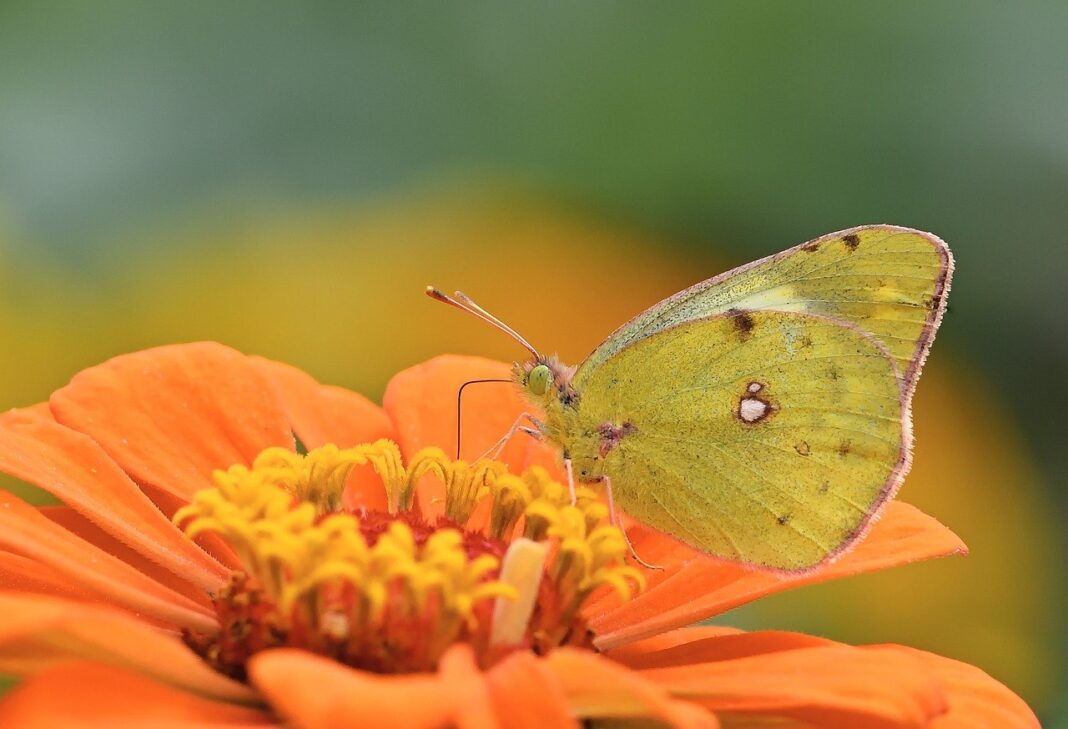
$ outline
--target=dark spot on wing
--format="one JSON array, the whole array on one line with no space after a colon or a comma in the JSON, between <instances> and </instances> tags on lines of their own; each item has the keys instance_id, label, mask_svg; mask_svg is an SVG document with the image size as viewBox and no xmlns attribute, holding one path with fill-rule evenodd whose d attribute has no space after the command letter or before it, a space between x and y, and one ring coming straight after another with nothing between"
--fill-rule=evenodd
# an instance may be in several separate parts
<instances>
[{"instance_id":1,"label":"dark spot on wing","mask_svg":"<svg viewBox=\"0 0 1068 729\"><path fill-rule=\"evenodd\" d=\"M854 234L850 234L843 237L842 239L844 243L849 249L851 251L855 251L858 247L860 243L859 235Z\"/></svg>"},{"instance_id":2,"label":"dark spot on wing","mask_svg":"<svg viewBox=\"0 0 1068 729\"><path fill-rule=\"evenodd\" d=\"M742 341L748 340L755 326L755 321L748 312L733 308L728 310L728 315L732 318L732 322L735 330Z\"/></svg>"},{"instance_id":3,"label":"dark spot on wing","mask_svg":"<svg viewBox=\"0 0 1068 729\"><path fill-rule=\"evenodd\" d=\"M791 514L785 514L778 517L776 521L780 525L784 526L789 522L791 518Z\"/></svg>"},{"instance_id":4,"label":"dark spot on wing","mask_svg":"<svg viewBox=\"0 0 1068 729\"><path fill-rule=\"evenodd\" d=\"M793 446L797 453L802 456L807 456L811 454L811 449L809 443L806 441L801 441Z\"/></svg>"},{"instance_id":5,"label":"dark spot on wing","mask_svg":"<svg viewBox=\"0 0 1068 729\"><path fill-rule=\"evenodd\" d=\"M813 341L810 336L804 335L798 339L798 344L803 348L809 348L813 346Z\"/></svg>"},{"instance_id":6,"label":"dark spot on wing","mask_svg":"<svg viewBox=\"0 0 1068 729\"><path fill-rule=\"evenodd\" d=\"M840 368L836 365L832 364L828 369L828 375L832 380L836 381L841 377L841 372Z\"/></svg>"},{"instance_id":7,"label":"dark spot on wing","mask_svg":"<svg viewBox=\"0 0 1068 729\"><path fill-rule=\"evenodd\" d=\"M810 241L802 246L801 249L805 251L810 253L814 253L819 250L820 244L818 241Z\"/></svg>"},{"instance_id":8,"label":"dark spot on wing","mask_svg":"<svg viewBox=\"0 0 1068 729\"><path fill-rule=\"evenodd\" d=\"M925 296L923 302L926 309L933 310L937 309L941 302L942 296L941 291L932 295Z\"/></svg>"},{"instance_id":9,"label":"dark spot on wing","mask_svg":"<svg viewBox=\"0 0 1068 729\"><path fill-rule=\"evenodd\" d=\"M850 441L845 440L840 443L837 452L840 457L844 457L850 453L852 448Z\"/></svg>"},{"instance_id":10,"label":"dark spot on wing","mask_svg":"<svg viewBox=\"0 0 1068 729\"><path fill-rule=\"evenodd\" d=\"M819 494L826 494L829 490L831 485L829 481L824 481L819 488Z\"/></svg>"}]
</instances>

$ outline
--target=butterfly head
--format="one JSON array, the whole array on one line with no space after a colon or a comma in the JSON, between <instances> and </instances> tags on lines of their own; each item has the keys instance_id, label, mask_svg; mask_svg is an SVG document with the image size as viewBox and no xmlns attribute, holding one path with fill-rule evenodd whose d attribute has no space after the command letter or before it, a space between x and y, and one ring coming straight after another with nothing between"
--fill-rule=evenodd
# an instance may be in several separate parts
<instances>
[{"instance_id":1,"label":"butterfly head","mask_svg":"<svg viewBox=\"0 0 1068 729\"><path fill-rule=\"evenodd\" d=\"M564 364L555 356L548 357L538 356L524 363L516 363L513 368L513 378L531 400L543 403L553 398L569 404L577 397L570 385L575 368Z\"/></svg>"}]
</instances>

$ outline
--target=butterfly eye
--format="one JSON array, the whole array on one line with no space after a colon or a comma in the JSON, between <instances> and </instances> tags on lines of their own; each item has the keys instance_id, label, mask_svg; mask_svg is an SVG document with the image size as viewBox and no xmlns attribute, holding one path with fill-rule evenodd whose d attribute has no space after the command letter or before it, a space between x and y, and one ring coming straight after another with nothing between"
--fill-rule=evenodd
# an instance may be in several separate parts
<instances>
[{"instance_id":1,"label":"butterfly eye","mask_svg":"<svg viewBox=\"0 0 1068 729\"><path fill-rule=\"evenodd\" d=\"M553 380L552 372L548 366L543 364L539 364L530 371L527 381L527 386L531 393L537 396L544 395L548 390Z\"/></svg>"}]
</instances>

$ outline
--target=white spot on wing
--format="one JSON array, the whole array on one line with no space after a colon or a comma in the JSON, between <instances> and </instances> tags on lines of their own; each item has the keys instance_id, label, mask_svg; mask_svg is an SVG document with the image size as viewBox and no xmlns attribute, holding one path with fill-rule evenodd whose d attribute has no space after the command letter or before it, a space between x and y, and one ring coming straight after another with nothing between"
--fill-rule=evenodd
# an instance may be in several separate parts
<instances>
[{"instance_id":1,"label":"white spot on wing","mask_svg":"<svg viewBox=\"0 0 1068 729\"><path fill-rule=\"evenodd\" d=\"M756 290L741 298L732 301L732 306L741 309L750 309L761 310L774 309L780 311L786 311L805 312L811 309L811 305L802 298L798 297L792 286L787 285L768 288L760 288L761 285L767 286L769 282L765 280L756 280Z\"/></svg>"},{"instance_id":2,"label":"white spot on wing","mask_svg":"<svg viewBox=\"0 0 1068 729\"><path fill-rule=\"evenodd\" d=\"M745 398L740 401L738 414L741 419L749 424L758 421L766 415L768 408L768 404L758 398Z\"/></svg>"},{"instance_id":3,"label":"white spot on wing","mask_svg":"<svg viewBox=\"0 0 1068 729\"><path fill-rule=\"evenodd\" d=\"M761 383L755 382L750 382L747 388L748 392L753 393L759 392L763 386Z\"/></svg>"}]
</instances>

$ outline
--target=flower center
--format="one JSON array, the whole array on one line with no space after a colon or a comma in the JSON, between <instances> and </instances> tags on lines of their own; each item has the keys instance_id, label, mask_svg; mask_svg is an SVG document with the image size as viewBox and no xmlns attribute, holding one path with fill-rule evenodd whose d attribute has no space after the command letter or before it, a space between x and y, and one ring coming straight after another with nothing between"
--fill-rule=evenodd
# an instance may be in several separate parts
<instances>
[{"instance_id":1,"label":"flower center","mask_svg":"<svg viewBox=\"0 0 1068 729\"><path fill-rule=\"evenodd\" d=\"M405 466L396 443L383 440L346 449L328 445L300 455L278 447L262 451L250 469L240 464L214 474L215 487L201 491L173 517L191 538L210 532L222 536L245 566L213 600L221 628L217 634L187 633L186 640L209 663L226 674L243 679L247 659L260 650L284 646L304 648L366 670L395 674L433 670L444 651L456 641L469 644L484 667L519 648L543 653L563 644L589 646L592 637L581 615L582 606L598 588L614 589L625 600L645 584L640 572L624 563L627 542L619 529L604 523L608 511L591 489L580 487L573 505L567 488L536 467L516 476L500 461L455 462L437 448L422 449ZM357 466L373 467L386 492L387 511L343 508L346 481ZM436 478L444 484L443 516L427 521L416 506L415 491L423 478Z\"/></svg>"}]
</instances>

